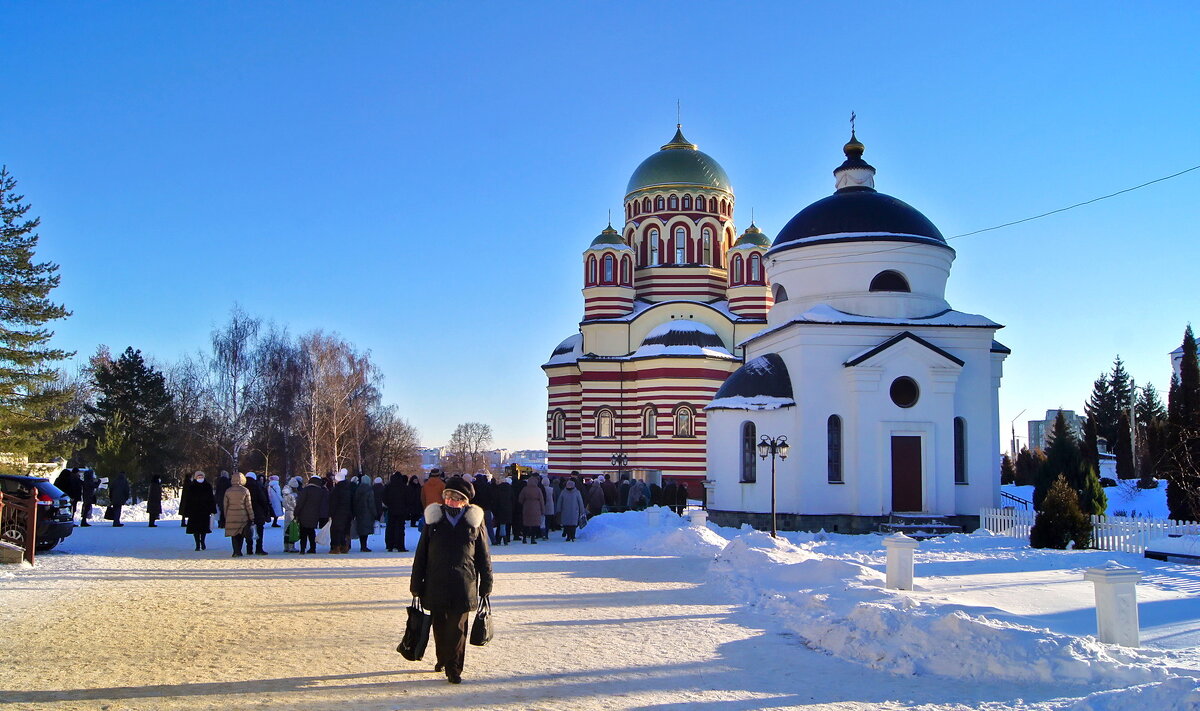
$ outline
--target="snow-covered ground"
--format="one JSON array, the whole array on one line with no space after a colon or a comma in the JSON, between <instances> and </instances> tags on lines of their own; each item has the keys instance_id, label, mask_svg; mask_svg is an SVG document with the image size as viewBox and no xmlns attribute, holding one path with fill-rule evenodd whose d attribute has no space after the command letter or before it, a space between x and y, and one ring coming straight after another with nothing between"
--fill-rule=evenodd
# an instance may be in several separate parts
<instances>
[{"instance_id":1,"label":"snow-covered ground","mask_svg":"<svg viewBox=\"0 0 1200 711\"><path fill-rule=\"evenodd\" d=\"M645 513L604 514L581 531L581 541L495 548L497 638L486 648L469 647L464 685L454 688L432 671L432 657L410 664L393 651L400 633L411 554L384 554L380 535L372 537L373 554L304 556L282 554L280 529L268 529L269 556L230 559L227 538L212 534L208 551L196 553L175 518L148 529L137 506L121 530L102 525L80 530L30 567L0 567L0 709L294 709L720 709L1034 709L1196 711L1200 705L1200 567L1160 563L1128 554L1088 551L1034 551L1015 539L976 534L923 542L916 553L916 591L885 590L881 537L783 533L781 540L750 530L695 528L664 510L653 526ZM1143 647L1129 650L1096 642L1092 591L1081 570L1113 560L1141 569L1146 577L1138 587Z\"/></svg>"}]
</instances>

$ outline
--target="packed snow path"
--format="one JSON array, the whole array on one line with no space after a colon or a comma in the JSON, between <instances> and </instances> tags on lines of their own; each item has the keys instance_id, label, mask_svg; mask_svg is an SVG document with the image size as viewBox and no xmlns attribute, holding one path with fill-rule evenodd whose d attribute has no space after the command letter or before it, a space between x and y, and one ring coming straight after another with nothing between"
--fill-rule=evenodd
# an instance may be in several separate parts
<instances>
[{"instance_id":1,"label":"packed snow path","mask_svg":"<svg viewBox=\"0 0 1200 711\"><path fill-rule=\"evenodd\" d=\"M598 541L516 544L495 549L497 638L486 648L468 647L463 686L451 686L433 668L432 648L421 663L407 662L394 651L401 632L411 554L298 555L280 553L280 529L268 529L269 556L230 559L227 538L212 534L208 551L196 553L175 520L149 530L143 523L78 530L58 551L42 556L36 569L0 569L0 708L41 709L584 709L622 709L751 711L757 709L1052 709L1070 704L1058 688L887 674L806 648L775 621L734 604L720 586L706 584L708 561L698 556L635 555Z\"/></svg>"}]
</instances>

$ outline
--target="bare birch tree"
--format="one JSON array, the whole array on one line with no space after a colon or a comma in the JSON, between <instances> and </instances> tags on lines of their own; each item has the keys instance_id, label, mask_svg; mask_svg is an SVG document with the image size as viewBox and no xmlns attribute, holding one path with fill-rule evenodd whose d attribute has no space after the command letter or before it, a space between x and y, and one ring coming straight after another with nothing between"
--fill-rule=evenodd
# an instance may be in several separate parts
<instances>
[{"instance_id":1,"label":"bare birch tree","mask_svg":"<svg viewBox=\"0 0 1200 711\"><path fill-rule=\"evenodd\" d=\"M362 465L361 447L366 431L365 417L381 396L377 385L381 377L376 367L370 362L369 353L358 354L351 345L337 336L315 331L300 337L300 348L304 354L299 392L297 400L300 426L307 452L307 463L313 473L353 466L356 470Z\"/></svg>"},{"instance_id":2,"label":"bare birch tree","mask_svg":"<svg viewBox=\"0 0 1200 711\"><path fill-rule=\"evenodd\" d=\"M236 305L231 313L229 322L223 327L213 331L211 338L212 350L208 360L209 392L209 410L217 427L216 443L228 458L229 464L235 471L239 469L241 458L249 444L257 400L260 394L261 370L257 361L261 320L248 315Z\"/></svg>"},{"instance_id":3,"label":"bare birch tree","mask_svg":"<svg viewBox=\"0 0 1200 711\"><path fill-rule=\"evenodd\" d=\"M457 426L447 446L446 469L452 474L471 474L488 469L486 452L493 439L491 425L475 422L468 422Z\"/></svg>"}]
</instances>

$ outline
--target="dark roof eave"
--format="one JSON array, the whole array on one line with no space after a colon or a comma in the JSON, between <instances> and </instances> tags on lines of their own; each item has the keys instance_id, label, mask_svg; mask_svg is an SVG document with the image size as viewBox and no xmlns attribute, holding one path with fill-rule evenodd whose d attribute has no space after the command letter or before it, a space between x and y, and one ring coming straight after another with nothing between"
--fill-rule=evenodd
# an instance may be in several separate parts
<instances>
[{"instance_id":1,"label":"dark roof eave","mask_svg":"<svg viewBox=\"0 0 1200 711\"><path fill-rule=\"evenodd\" d=\"M766 252L765 257L772 257L786 250L820 245L838 243L865 242L896 242L929 245L943 248L949 250L952 254L956 254L955 250L943 241L934 238L918 235L901 235L865 234L860 236L819 238L808 238L803 241L793 241L781 243L774 246Z\"/></svg>"},{"instance_id":2,"label":"dark roof eave","mask_svg":"<svg viewBox=\"0 0 1200 711\"><path fill-rule=\"evenodd\" d=\"M908 331L905 331L888 339L882 343L849 361L843 363L844 367L854 367L880 353L889 349L904 340L912 340L947 359L961 367L965 365L966 362L924 339Z\"/></svg>"},{"instance_id":3,"label":"dark roof eave","mask_svg":"<svg viewBox=\"0 0 1200 711\"><path fill-rule=\"evenodd\" d=\"M972 325L930 324L874 322L868 321L851 321L823 322L794 319L771 329L757 333L736 344L737 348L744 348L747 344L793 326L868 326L891 327L903 326L920 329L947 328L982 329L990 329L997 330L1005 327L1001 325ZM947 312L943 311L927 318L935 318Z\"/></svg>"}]
</instances>

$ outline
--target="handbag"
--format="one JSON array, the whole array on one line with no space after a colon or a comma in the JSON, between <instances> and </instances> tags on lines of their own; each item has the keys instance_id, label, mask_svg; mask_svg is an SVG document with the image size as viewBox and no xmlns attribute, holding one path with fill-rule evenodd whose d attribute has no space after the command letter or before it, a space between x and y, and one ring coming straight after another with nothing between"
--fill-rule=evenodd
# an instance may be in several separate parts
<instances>
[{"instance_id":1,"label":"handbag","mask_svg":"<svg viewBox=\"0 0 1200 711\"><path fill-rule=\"evenodd\" d=\"M588 517L586 512L581 512L578 521L577 525L579 529L586 527L588 521Z\"/></svg>"},{"instance_id":2,"label":"handbag","mask_svg":"<svg viewBox=\"0 0 1200 711\"><path fill-rule=\"evenodd\" d=\"M322 545L329 545L331 541L330 532L331 521L318 529L315 538L317 544Z\"/></svg>"},{"instance_id":3,"label":"handbag","mask_svg":"<svg viewBox=\"0 0 1200 711\"><path fill-rule=\"evenodd\" d=\"M485 646L493 638L493 622L490 613L490 600L489 596L483 596L476 614L470 633L469 641L471 645L478 646Z\"/></svg>"},{"instance_id":4,"label":"handbag","mask_svg":"<svg viewBox=\"0 0 1200 711\"><path fill-rule=\"evenodd\" d=\"M415 597L407 608L407 619L404 634L396 649L404 658L410 661L420 661L424 655L429 639L432 623L432 616L421 608L419 598Z\"/></svg>"},{"instance_id":5,"label":"handbag","mask_svg":"<svg viewBox=\"0 0 1200 711\"><path fill-rule=\"evenodd\" d=\"M114 520L114 507L110 504L106 509L104 515L104 520Z\"/></svg>"},{"instance_id":6,"label":"handbag","mask_svg":"<svg viewBox=\"0 0 1200 711\"><path fill-rule=\"evenodd\" d=\"M288 525L284 533L284 542L290 544L299 541L300 537L300 528L297 520L293 519Z\"/></svg>"}]
</instances>

